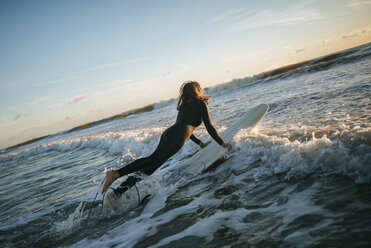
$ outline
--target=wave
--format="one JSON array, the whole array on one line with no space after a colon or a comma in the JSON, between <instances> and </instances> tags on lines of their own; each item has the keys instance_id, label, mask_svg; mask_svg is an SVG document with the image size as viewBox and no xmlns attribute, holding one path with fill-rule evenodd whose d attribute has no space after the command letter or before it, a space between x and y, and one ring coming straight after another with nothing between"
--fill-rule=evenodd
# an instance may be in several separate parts
<instances>
[{"instance_id":1,"label":"wave","mask_svg":"<svg viewBox=\"0 0 371 248\"><path fill-rule=\"evenodd\" d=\"M108 151L110 155L115 156L123 154L123 148L131 151L139 156L148 155L150 152L149 148L155 147L158 141L159 135L162 133L164 128L152 128L150 129L145 129L115 132L109 132L102 134L63 139L42 143L13 152L0 155L0 162L3 162L11 160L16 160L38 155L51 151L56 151L63 152L87 149L103 149Z\"/></svg>"},{"instance_id":2,"label":"wave","mask_svg":"<svg viewBox=\"0 0 371 248\"><path fill-rule=\"evenodd\" d=\"M341 130L328 126L314 131L311 127L302 126L301 129L292 130L283 135L283 130L263 130L259 133L249 135L242 132L235 138L236 142L237 156L238 163L235 162L237 170L241 164L254 165L252 172L256 180L262 180L267 177L280 174L285 174L285 179L300 178L310 175L314 175L325 178L331 175L340 175L348 177L352 179L357 183L371 183L371 148L371 129L357 127ZM290 132L289 136L285 135Z\"/></svg>"},{"instance_id":3,"label":"wave","mask_svg":"<svg viewBox=\"0 0 371 248\"><path fill-rule=\"evenodd\" d=\"M262 129L256 134L248 134L242 129L235 138L233 144L237 156L231 159L232 167L247 164L258 161L259 166L252 170L257 181L272 175L284 173L286 179L316 174L321 176L334 174L350 177L358 183L371 183L371 167L369 161L371 161L371 128L362 128L358 126L347 127L342 124L342 128L330 125L320 128L313 129L313 126L290 127ZM149 155L157 145L158 139L164 128L153 128L145 130L134 130L119 132L109 132L104 134L88 136L51 142L35 146L21 151L0 156L0 161L15 160L37 155L50 151L73 151L85 149L103 149L113 156L121 156L121 163L129 162L136 158ZM172 159L172 163L176 163L190 156L195 151L192 143L188 142L180 152ZM199 136L206 137L206 131Z\"/></svg>"},{"instance_id":4,"label":"wave","mask_svg":"<svg viewBox=\"0 0 371 248\"><path fill-rule=\"evenodd\" d=\"M67 134L82 130L91 128L99 125L118 120L120 120L129 116L136 115L147 112L149 112L155 109L155 104L151 104L140 108L133 109L119 114L114 115L110 117L95 121L83 124L66 131L63 131L59 133L51 135L47 135L42 137L32 139L15 145L2 150L2 154L8 150L33 143L44 139L59 135Z\"/></svg>"},{"instance_id":5,"label":"wave","mask_svg":"<svg viewBox=\"0 0 371 248\"><path fill-rule=\"evenodd\" d=\"M345 50L335 53L310 60L283 66L279 68L263 72L249 77L234 79L232 81L204 88L206 94L214 94L226 90L240 87L241 86L252 85L273 80L280 79L305 73L310 73L324 70L336 65L356 62L371 55L371 42L363 45ZM74 132L94 127L103 124L125 118L132 115L136 115L167 107L173 105L176 101L175 97L171 99L165 100L142 107L134 109L103 119L83 124L66 131L51 135L47 135L42 137L29 140L7 148L0 151L0 154L5 153L12 149L32 143L52 136Z\"/></svg>"},{"instance_id":6,"label":"wave","mask_svg":"<svg viewBox=\"0 0 371 248\"><path fill-rule=\"evenodd\" d=\"M164 108L175 104L177 99L173 98L170 99L161 101L154 104L154 108L155 110Z\"/></svg>"}]
</instances>

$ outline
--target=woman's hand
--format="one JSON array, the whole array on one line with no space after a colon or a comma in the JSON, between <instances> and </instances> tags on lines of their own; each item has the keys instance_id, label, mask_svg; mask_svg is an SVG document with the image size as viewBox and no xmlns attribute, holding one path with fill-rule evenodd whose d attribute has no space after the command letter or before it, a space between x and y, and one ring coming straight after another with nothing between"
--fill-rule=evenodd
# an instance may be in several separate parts
<instances>
[{"instance_id":1,"label":"woman's hand","mask_svg":"<svg viewBox=\"0 0 371 248\"><path fill-rule=\"evenodd\" d=\"M229 150L233 148L232 147L231 144L227 143L223 143L222 146L224 148Z\"/></svg>"},{"instance_id":2,"label":"woman's hand","mask_svg":"<svg viewBox=\"0 0 371 248\"><path fill-rule=\"evenodd\" d=\"M199 144L200 148L204 149L202 148L206 147L210 142L211 144L211 140L205 143L201 142L200 146Z\"/></svg>"}]
</instances>

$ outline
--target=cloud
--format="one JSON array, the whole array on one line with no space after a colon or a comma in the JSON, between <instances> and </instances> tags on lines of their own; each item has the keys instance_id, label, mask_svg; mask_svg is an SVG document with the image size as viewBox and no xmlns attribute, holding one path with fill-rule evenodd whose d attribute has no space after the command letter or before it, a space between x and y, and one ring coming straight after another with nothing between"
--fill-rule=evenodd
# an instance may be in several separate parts
<instances>
[{"instance_id":1,"label":"cloud","mask_svg":"<svg viewBox=\"0 0 371 248\"><path fill-rule=\"evenodd\" d=\"M287 12L281 13L269 10L264 10L234 25L228 30L233 31L240 31L270 26L289 25L306 22L321 19L321 16L316 11L310 10L301 10L297 12L293 13Z\"/></svg>"},{"instance_id":2,"label":"cloud","mask_svg":"<svg viewBox=\"0 0 371 248\"><path fill-rule=\"evenodd\" d=\"M62 82L81 77L79 74L81 73L74 73L76 74L72 74L64 76L60 78L50 80L33 84L33 86L37 86L35 87L48 85L55 84L62 83Z\"/></svg>"},{"instance_id":3,"label":"cloud","mask_svg":"<svg viewBox=\"0 0 371 248\"><path fill-rule=\"evenodd\" d=\"M342 36L342 40L343 39L351 38L356 37L361 35L358 33L349 33L351 34L346 34Z\"/></svg>"},{"instance_id":4,"label":"cloud","mask_svg":"<svg viewBox=\"0 0 371 248\"><path fill-rule=\"evenodd\" d=\"M68 105L77 103L87 98L87 96L78 96L76 97L72 100L67 103L70 104Z\"/></svg>"},{"instance_id":5,"label":"cloud","mask_svg":"<svg viewBox=\"0 0 371 248\"><path fill-rule=\"evenodd\" d=\"M148 57L140 57L142 58L138 58L127 60L125 60L117 62L105 64L93 67L81 71L78 73L82 73L89 72L101 69L117 66L122 65L129 64L137 62L145 61L151 59Z\"/></svg>"},{"instance_id":6,"label":"cloud","mask_svg":"<svg viewBox=\"0 0 371 248\"><path fill-rule=\"evenodd\" d=\"M66 118L65 116L65 120L71 120L73 118L71 116L67 116Z\"/></svg>"},{"instance_id":7,"label":"cloud","mask_svg":"<svg viewBox=\"0 0 371 248\"><path fill-rule=\"evenodd\" d=\"M349 1L347 7L352 8L359 8L363 7L367 5L371 5L371 0L351 0L353 1Z\"/></svg>"},{"instance_id":8,"label":"cloud","mask_svg":"<svg viewBox=\"0 0 371 248\"><path fill-rule=\"evenodd\" d=\"M151 58L147 57L140 57L138 58L137 58L110 63L96 66L84 69L80 71L66 75L62 76L59 78L50 80L45 82L41 82L36 84L32 84L35 86L42 86L52 84L60 83L68 80L77 78L81 77L81 74L112 67L139 62L148 60Z\"/></svg>"},{"instance_id":9,"label":"cloud","mask_svg":"<svg viewBox=\"0 0 371 248\"><path fill-rule=\"evenodd\" d=\"M216 16L215 18L210 20L205 23L207 25L212 24L223 21L227 19L233 19L241 15L241 14L246 15L244 14L249 13L253 11L249 11L249 12L244 11L244 8L240 8L238 9L232 8L234 9L230 9L225 12L220 14L221 15Z\"/></svg>"},{"instance_id":10,"label":"cloud","mask_svg":"<svg viewBox=\"0 0 371 248\"><path fill-rule=\"evenodd\" d=\"M127 79L129 80L115 80L104 83L102 83L93 87L94 88L106 88L104 89L114 86L126 85L130 84L135 83L135 81L131 79ZM106 92L100 92L104 94Z\"/></svg>"},{"instance_id":11,"label":"cloud","mask_svg":"<svg viewBox=\"0 0 371 248\"><path fill-rule=\"evenodd\" d=\"M367 34L371 32L371 28L368 27L366 28L355 30L349 33L342 35L342 37L340 38L345 39L357 37L360 37Z\"/></svg>"},{"instance_id":12,"label":"cloud","mask_svg":"<svg viewBox=\"0 0 371 248\"><path fill-rule=\"evenodd\" d=\"M24 112L17 114L14 119L14 121L16 121L20 119L21 118L25 117L27 114Z\"/></svg>"},{"instance_id":13,"label":"cloud","mask_svg":"<svg viewBox=\"0 0 371 248\"><path fill-rule=\"evenodd\" d=\"M28 105L35 105L41 103L50 99L49 97L42 97L40 98L35 100L28 103Z\"/></svg>"},{"instance_id":14,"label":"cloud","mask_svg":"<svg viewBox=\"0 0 371 248\"><path fill-rule=\"evenodd\" d=\"M302 48L297 50L296 49L296 53L300 53L306 50L304 49L306 48Z\"/></svg>"},{"instance_id":15,"label":"cloud","mask_svg":"<svg viewBox=\"0 0 371 248\"><path fill-rule=\"evenodd\" d=\"M326 16L317 10L308 6L312 1L302 1L286 9L279 11L268 9L252 12L253 11L238 12L235 19L239 19L232 24L221 34L225 34L233 32L244 31L259 28L273 26L293 25L296 24L309 22L322 19Z\"/></svg>"},{"instance_id":16,"label":"cloud","mask_svg":"<svg viewBox=\"0 0 371 248\"><path fill-rule=\"evenodd\" d=\"M184 64L178 64L176 65L182 69L186 69L187 70L191 69L191 66Z\"/></svg>"},{"instance_id":17,"label":"cloud","mask_svg":"<svg viewBox=\"0 0 371 248\"><path fill-rule=\"evenodd\" d=\"M328 44L329 42L330 41L326 39L321 41L322 46L324 46Z\"/></svg>"}]
</instances>

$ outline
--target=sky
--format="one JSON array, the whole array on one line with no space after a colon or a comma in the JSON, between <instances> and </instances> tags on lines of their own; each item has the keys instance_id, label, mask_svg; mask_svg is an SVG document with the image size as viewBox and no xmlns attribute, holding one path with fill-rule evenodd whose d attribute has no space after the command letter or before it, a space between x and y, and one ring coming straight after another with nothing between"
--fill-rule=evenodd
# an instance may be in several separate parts
<instances>
[{"instance_id":1,"label":"sky","mask_svg":"<svg viewBox=\"0 0 371 248\"><path fill-rule=\"evenodd\" d=\"M38 1L0 0L0 149L31 139L69 129L84 123L99 120L135 108L163 100L177 97L181 83L187 80L198 80L203 88L241 78L286 65L302 61L366 43L371 42L371 0L309 0L303 1L283 0L241 1L235 0L169 1L118 1L70 0L56 1L52 0Z\"/></svg>"}]
</instances>

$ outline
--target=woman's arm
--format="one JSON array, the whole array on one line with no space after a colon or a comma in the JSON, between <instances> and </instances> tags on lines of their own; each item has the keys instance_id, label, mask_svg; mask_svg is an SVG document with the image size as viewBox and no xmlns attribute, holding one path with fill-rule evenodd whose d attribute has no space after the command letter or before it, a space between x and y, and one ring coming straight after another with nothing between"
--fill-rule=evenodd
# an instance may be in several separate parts
<instances>
[{"instance_id":1,"label":"woman's arm","mask_svg":"<svg viewBox=\"0 0 371 248\"><path fill-rule=\"evenodd\" d=\"M224 143L222 139L220 137L217 131L213 125L211 120L207 104L205 102L201 101L200 104L201 117L203 121L208 132L213 139L220 145L224 147L223 145Z\"/></svg>"},{"instance_id":2,"label":"woman's arm","mask_svg":"<svg viewBox=\"0 0 371 248\"><path fill-rule=\"evenodd\" d=\"M192 136L191 134L190 139L198 145L202 144L201 140L200 139L199 140L197 136L192 133Z\"/></svg>"}]
</instances>

